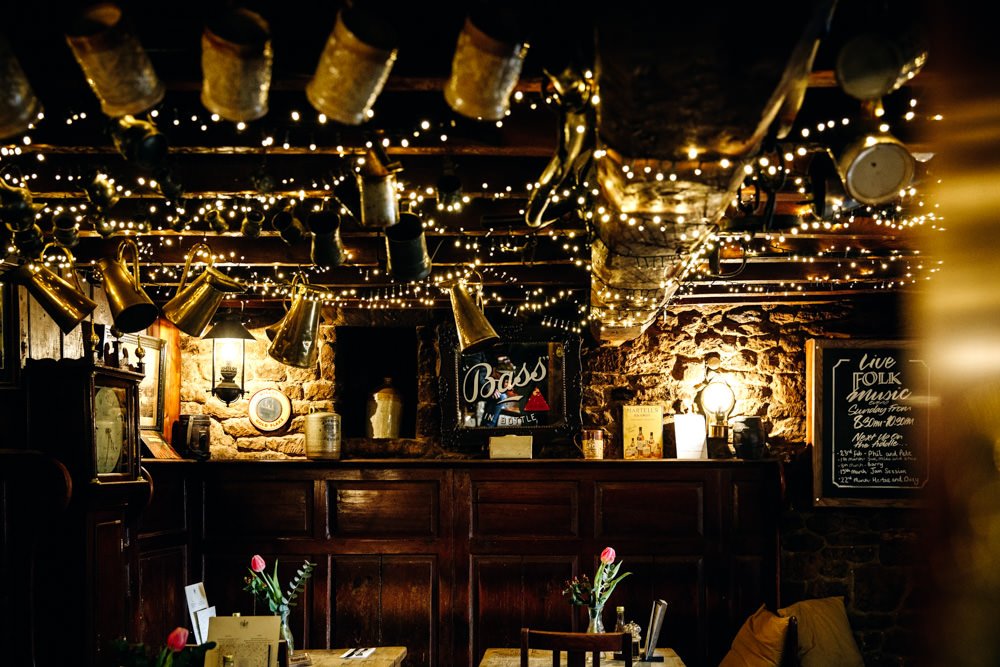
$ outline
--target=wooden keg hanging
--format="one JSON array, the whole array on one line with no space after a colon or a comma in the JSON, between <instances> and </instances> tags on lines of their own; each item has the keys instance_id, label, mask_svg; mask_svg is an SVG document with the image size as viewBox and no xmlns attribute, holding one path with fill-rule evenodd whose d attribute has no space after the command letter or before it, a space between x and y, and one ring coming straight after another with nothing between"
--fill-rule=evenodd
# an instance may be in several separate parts
<instances>
[{"instance_id":1,"label":"wooden keg hanging","mask_svg":"<svg viewBox=\"0 0 1000 667\"><path fill-rule=\"evenodd\" d=\"M123 16L122 9L112 3L101 3L86 8L66 34L66 39L106 115L116 117L143 112L162 101L166 88L158 78L145 51Z\"/></svg>"},{"instance_id":2,"label":"wooden keg hanging","mask_svg":"<svg viewBox=\"0 0 1000 667\"><path fill-rule=\"evenodd\" d=\"M243 8L225 11L206 25L202 38L202 57L203 79L201 98L203 105L210 111L232 122L251 121L262 117L268 112L268 99L273 57L269 25L259 14Z\"/></svg>"},{"instance_id":3,"label":"wooden keg hanging","mask_svg":"<svg viewBox=\"0 0 1000 667\"><path fill-rule=\"evenodd\" d=\"M391 27L374 14L352 7L340 11L333 30L328 39L313 78L306 88L307 97L314 108L337 122L349 125L358 125L365 121L388 77L396 58L396 36Z\"/></svg>"}]
</instances>

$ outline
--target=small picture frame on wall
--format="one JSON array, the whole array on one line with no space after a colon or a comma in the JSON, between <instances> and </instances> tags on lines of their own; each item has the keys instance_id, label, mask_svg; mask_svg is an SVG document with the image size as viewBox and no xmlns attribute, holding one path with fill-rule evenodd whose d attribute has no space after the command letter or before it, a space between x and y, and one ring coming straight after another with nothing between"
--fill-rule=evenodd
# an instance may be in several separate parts
<instances>
[{"instance_id":1,"label":"small picture frame on wall","mask_svg":"<svg viewBox=\"0 0 1000 667\"><path fill-rule=\"evenodd\" d=\"M624 459L661 459L663 455L663 407L659 405L627 405L623 408L622 423L623 455Z\"/></svg>"},{"instance_id":2,"label":"small picture frame on wall","mask_svg":"<svg viewBox=\"0 0 1000 667\"><path fill-rule=\"evenodd\" d=\"M145 352L143 359L145 377L139 384L139 425L141 430L152 430L158 433L163 433L164 407L164 345L161 339L143 335L124 334L122 341L122 358L127 358L129 365L134 366L137 360L136 352L140 340Z\"/></svg>"}]
</instances>

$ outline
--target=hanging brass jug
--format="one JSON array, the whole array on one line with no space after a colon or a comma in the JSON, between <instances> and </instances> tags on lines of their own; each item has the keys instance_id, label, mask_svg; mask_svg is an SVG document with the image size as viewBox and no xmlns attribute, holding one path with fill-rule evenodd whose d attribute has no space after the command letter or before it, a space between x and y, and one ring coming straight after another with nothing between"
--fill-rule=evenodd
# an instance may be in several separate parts
<instances>
[{"instance_id":1,"label":"hanging brass jug","mask_svg":"<svg viewBox=\"0 0 1000 667\"><path fill-rule=\"evenodd\" d=\"M154 322L158 315L158 309L142 288L139 279L138 248L133 240L127 238L119 244L116 258L103 258L98 261L98 267L103 277L105 291L115 327L126 333L144 330ZM123 259L125 249L131 249L133 257L133 271L131 275Z\"/></svg>"},{"instance_id":2,"label":"hanging brass jug","mask_svg":"<svg viewBox=\"0 0 1000 667\"><path fill-rule=\"evenodd\" d=\"M84 294L82 287L74 273L75 285L58 275L39 261L25 263L13 271L15 281L23 285L54 321L63 333L67 334L71 331L96 308L97 304ZM42 254L50 247L57 248L65 254L71 267L75 265L75 259L69 250L54 243L49 243L44 248Z\"/></svg>"},{"instance_id":3,"label":"hanging brass jug","mask_svg":"<svg viewBox=\"0 0 1000 667\"><path fill-rule=\"evenodd\" d=\"M240 293L246 290L245 285L214 268L212 250L206 243L198 243L192 247L188 254L179 286L174 297L163 306L163 315L183 332L196 337L202 336L218 309L224 296L230 293ZM191 263L199 248L203 248L208 256L207 267L203 273L185 286Z\"/></svg>"},{"instance_id":4,"label":"hanging brass jug","mask_svg":"<svg viewBox=\"0 0 1000 667\"><path fill-rule=\"evenodd\" d=\"M450 298L458 336L459 347L461 352L472 352L489 346L499 341L499 336L490 324L477 301L481 301L481 285L477 286L477 299L473 300L460 280L452 285L450 291Z\"/></svg>"},{"instance_id":5,"label":"hanging brass jug","mask_svg":"<svg viewBox=\"0 0 1000 667\"><path fill-rule=\"evenodd\" d=\"M300 284L300 276L296 276L292 285L292 304L286 316L281 320L280 325L268 349L269 356L284 364L304 368L313 367L317 363L319 346L318 335L323 292L307 283L303 278Z\"/></svg>"}]
</instances>

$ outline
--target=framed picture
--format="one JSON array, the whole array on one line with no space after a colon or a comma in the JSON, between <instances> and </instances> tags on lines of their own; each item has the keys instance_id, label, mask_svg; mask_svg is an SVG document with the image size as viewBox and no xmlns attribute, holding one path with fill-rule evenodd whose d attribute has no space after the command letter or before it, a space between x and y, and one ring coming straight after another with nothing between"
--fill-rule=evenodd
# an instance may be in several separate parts
<instances>
[{"instance_id":1,"label":"framed picture","mask_svg":"<svg viewBox=\"0 0 1000 667\"><path fill-rule=\"evenodd\" d=\"M140 340L145 351L143 359L145 377L139 385L139 424L141 430L153 430L159 433L163 431L164 397L164 345L161 339L143 335L125 334L122 339L121 362L134 367L137 360L136 352Z\"/></svg>"},{"instance_id":2,"label":"framed picture","mask_svg":"<svg viewBox=\"0 0 1000 667\"><path fill-rule=\"evenodd\" d=\"M0 288L0 387L14 385L16 382L19 359L17 349L17 320L15 315L17 311L16 294L16 287L9 283L1 283Z\"/></svg>"},{"instance_id":3,"label":"framed picture","mask_svg":"<svg viewBox=\"0 0 1000 667\"><path fill-rule=\"evenodd\" d=\"M501 340L489 348L472 353L462 353L458 348L455 329L443 326L439 333L442 368L440 376L440 401L442 412L442 436L446 447L468 451L484 451L490 436L509 435L533 435L536 442L559 437L570 438L580 427L580 340L577 335L555 329L513 326L497 328Z\"/></svg>"},{"instance_id":4,"label":"framed picture","mask_svg":"<svg viewBox=\"0 0 1000 667\"><path fill-rule=\"evenodd\" d=\"M625 405L623 409L622 425L623 447L623 459L661 459L663 450L663 405Z\"/></svg>"}]
</instances>

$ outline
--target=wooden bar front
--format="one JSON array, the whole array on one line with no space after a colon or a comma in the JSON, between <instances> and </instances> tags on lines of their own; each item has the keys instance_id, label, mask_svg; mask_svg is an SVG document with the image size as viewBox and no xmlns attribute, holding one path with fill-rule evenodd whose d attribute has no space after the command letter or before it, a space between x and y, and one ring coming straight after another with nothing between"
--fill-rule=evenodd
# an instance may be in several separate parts
<instances>
[{"instance_id":1,"label":"wooden bar front","mask_svg":"<svg viewBox=\"0 0 1000 667\"><path fill-rule=\"evenodd\" d=\"M627 619L646 625L652 600L661 598L670 603L659 645L674 648L688 666L717 664L742 621L762 603L778 604L778 531L780 472L776 461L416 461L380 460L329 462L146 462L154 487L152 503L142 516L139 534L139 602L136 620L140 638L153 643L187 619L182 586L202 579L219 614L254 612L251 595L242 590L251 555L261 554L271 567L277 558L282 583L307 559L318 565L292 616L297 645L319 649L341 646L406 645L408 665L477 665L487 648L518 646L520 627L582 631L587 624L584 610L570 606L560 590L573 575L593 575L600 550L613 545L631 576L622 581L610 603L625 606Z\"/></svg>"}]
</instances>

